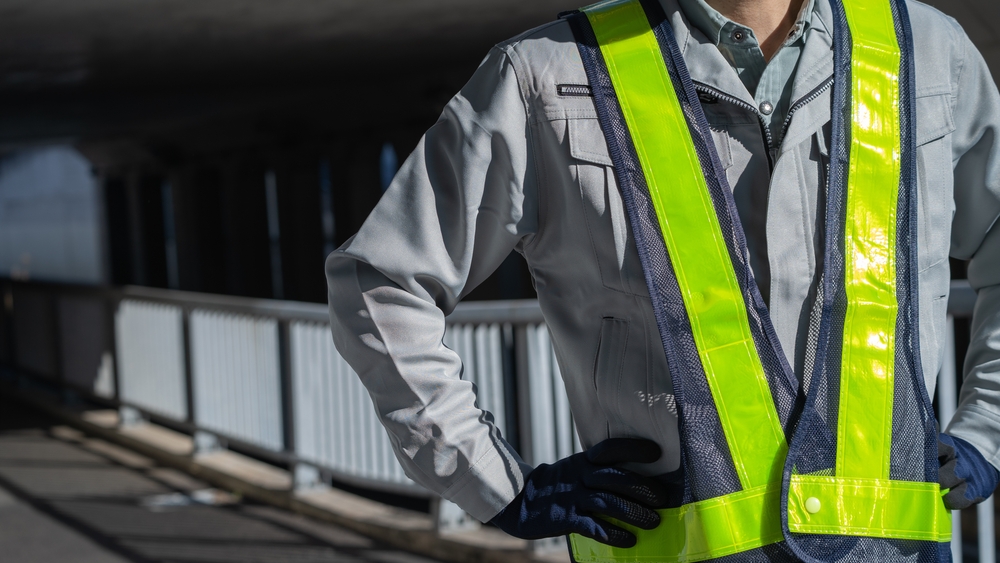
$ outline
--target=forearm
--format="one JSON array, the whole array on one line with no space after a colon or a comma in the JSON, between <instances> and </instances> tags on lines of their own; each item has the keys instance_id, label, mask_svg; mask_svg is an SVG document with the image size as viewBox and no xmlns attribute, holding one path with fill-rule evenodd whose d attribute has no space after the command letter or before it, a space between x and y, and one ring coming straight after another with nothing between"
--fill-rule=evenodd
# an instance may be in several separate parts
<instances>
[{"instance_id":1,"label":"forearm","mask_svg":"<svg viewBox=\"0 0 1000 563\"><path fill-rule=\"evenodd\" d=\"M524 477L530 470L500 435L490 414L477 408L472 384L461 379L462 364L458 355L441 344L445 328L444 314L436 306L400 289L370 266L339 251L328 260L332 328L336 347L357 372L369 392L378 416L389 434L397 457L407 475L416 482L454 502L480 520L488 520L520 492Z\"/></svg>"},{"instance_id":2,"label":"forearm","mask_svg":"<svg viewBox=\"0 0 1000 563\"><path fill-rule=\"evenodd\" d=\"M982 455L995 467L1000 468L1000 286L994 285L980 289L974 315L972 337L965 364L965 376L961 391L959 407L946 431L965 440L977 448Z\"/></svg>"},{"instance_id":3,"label":"forearm","mask_svg":"<svg viewBox=\"0 0 1000 563\"><path fill-rule=\"evenodd\" d=\"M326 260L331 322L336 347L364 382L404 471L416 482L454 502L478 519L488 521L518 494L530 469L504 440L493 423L492 415L477 406L474 385L462 379L462 359L444 345L445 317L463 297L491 273L535 228L534 200L525 194L525 175L528 168L527 119L514 66L502 49L494 49L462 91L448 104L438 122L423 137L359 232Z\"/></svg>"},{"instance_id":4,"label":"forearm","mask_svg":"<svg viewBox=\"0 0 1000 563\"><path fill-rule=\"evenodd\" d=\"M956 126L953 141L953 157L955 165L955 211L952 230L951 254L955 257L969 260L968 278L978 295L974 311L970 343L964 367L964 377L958 410L946 431L969 442L995 467L1000 467L1000 227L996 223L1000 213L1000 97L984 60L964 34L965 55L961 65L961 76L953 106Z\"/></svg>"}]
</instances>

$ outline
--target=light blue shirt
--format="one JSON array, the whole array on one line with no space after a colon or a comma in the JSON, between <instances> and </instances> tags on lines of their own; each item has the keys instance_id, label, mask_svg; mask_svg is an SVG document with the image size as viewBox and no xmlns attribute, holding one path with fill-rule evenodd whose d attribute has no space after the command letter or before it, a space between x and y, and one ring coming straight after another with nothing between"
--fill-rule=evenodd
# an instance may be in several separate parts
<instances>
[{"instance_id":1,"label":"light blue shirt","mask_svg":"<svg viewBox=\"0 0 1000 563\"><path fill-rule=\"evenodd\" d=\"M810 26L815 0L806 0L788 37L769 62L765 58L758 41L750 28L730 20L702 0L679 0L682 10L692 25L702 32L717 45L720 51L736 72L757 104L758 110L771 135L772 147L780 146L784 122L790 108L793 79Z\"/></svg>"}]
</instances>

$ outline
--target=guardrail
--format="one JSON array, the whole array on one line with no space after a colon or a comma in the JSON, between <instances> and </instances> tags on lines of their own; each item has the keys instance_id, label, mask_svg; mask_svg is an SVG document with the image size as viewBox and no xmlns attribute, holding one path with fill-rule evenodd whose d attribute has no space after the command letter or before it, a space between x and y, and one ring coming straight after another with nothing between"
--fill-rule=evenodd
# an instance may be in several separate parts
<instances>
[{"instance_id":1,"label":"guardrail","mask_svg":"<svg viewBox=\"0 0 1000 563\"><path fill-rule=\"evenodd\" d=\"M0 317L0 362L21 374L57 385L62 389L121 408L124 422L141 416L193 435L197 453L228 446L290 469L296 488L313 487L330 480L368 489L431 499L432 495L404 476L358 377L334 349L329 329L328 312L325 305L212 295L137 287L105 288L0 280L5 302ZM479 404L494 413L499 428L530 464L549 463L580 450L558 368L539 306L536 301L464 302L448 317L445 343L463 358L466 378L476 384ZM938 395L942 425L952 417L957 399L953 319L970 317L975 295L965 282L954 282L949 303L949 338L945 366L939 378ZM996 562L992 498L977 508L979 562ZM439 529L465 527L471 521L451 503L434 501ZM960 520L956 517L953 550L959 562L962 547Z\"/></svg>"}]
</instances>

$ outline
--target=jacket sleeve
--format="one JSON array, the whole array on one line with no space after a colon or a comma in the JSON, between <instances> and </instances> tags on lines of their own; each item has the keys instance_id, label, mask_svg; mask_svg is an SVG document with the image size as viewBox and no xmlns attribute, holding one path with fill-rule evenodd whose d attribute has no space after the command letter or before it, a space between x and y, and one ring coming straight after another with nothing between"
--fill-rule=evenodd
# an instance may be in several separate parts
<instances>
[{"instance_id":1,"label":"jacket sleeve","mask_svg":"<svg viewBox=\"0 0 1000 563\"><path fill-rule=\"evenodd\" d=\"M409 478L454 502L478 520L488 521L518 494L530 469L495 428L492 415L477 406L474 385L461 379L463 365L458 355L444 345L445 319L461 298L492 273L507 256L531 237L537 220L528 135L527 112L510 49L498 45L487 56L469 82L447 105L441 117L425 134L358 233L328 257L326 264L332 332L336 348L361 377L398 458Z\"/></svg>"},{"instance_id":2,"label":"jacket sleeve","mask_svg":"<svg viewBox=\"0 0 1000 563\"><path fill-rule=\"evenodd\" d=\"M971 340L964 367L964 378L958 409L947 431L970 442L996 467L1000 468L1000 226L996 223L1000 214L1000 95L983 58L965 34L960 32L965 54L960 73L954 101L956 127L953 139L955 171L955 213L953 221L951 255L970 260L968 272L969 281L978 294L972 324Z\"/></svg>"}]
</instances>

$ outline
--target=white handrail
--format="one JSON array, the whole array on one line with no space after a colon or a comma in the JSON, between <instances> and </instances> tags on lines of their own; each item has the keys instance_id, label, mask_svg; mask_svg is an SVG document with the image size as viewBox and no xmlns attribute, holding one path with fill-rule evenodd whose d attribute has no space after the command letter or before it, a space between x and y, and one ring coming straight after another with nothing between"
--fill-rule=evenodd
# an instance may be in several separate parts
<instances>
[{"instance_id":1,"label":"white handrail","mask_svg":"<svg viewBox=\"0 0 1000 563\"><path fill-rule=\"evenodd\" d=\"M114 315L112 342L116 343L117 399L125 407L133 407L196 432L212 434L241 447L258 448L263 456L273 455L276 462L295 464L295 475L314 484L322 473L348 484L394 493L430 496L403 474L358 377L333 347L325 305L221 296L145 288L98 288L54 284L1 281L14 295L15 316L44 318L40 307L60 307L66 296L103 305ZM445 344L455 350L467 365L464 376L479 388L479 406L494 413L498 425L531 463L550 462L580 449L548 331L536 301L461 303L449 318ZM945 429L956 409L958 380L955 357L955 318L970 318L976 296L967 282L952 282L943 366L938 376L937 391L941 427ZM980 563L996 561L992 497L977 508ZM57 328L45 342L16 342L13 356L1 359L30 371L44 348L70 332ZM962 561L961 515L954 512L952 549L954 561ZM20 290L37 298L17 300Z\"/></svg>"}]
</instances>

